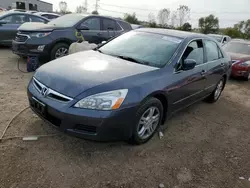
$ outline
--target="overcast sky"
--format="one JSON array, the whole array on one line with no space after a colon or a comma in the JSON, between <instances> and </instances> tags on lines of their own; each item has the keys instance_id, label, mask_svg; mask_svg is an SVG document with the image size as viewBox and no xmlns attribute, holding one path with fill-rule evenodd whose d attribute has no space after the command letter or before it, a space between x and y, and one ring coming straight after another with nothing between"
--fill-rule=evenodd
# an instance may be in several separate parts
<instances>
[{"instance_id":1,"label":"overcast sky","mask_svg":"<svg viewBox=\"0 0 250 188\"><path fill-rule=\"evenodd\" d=\"M250 0L128 0L124 1L116 0L99 0L99 14L106 15L118 17L123 17L125 13L131 13L135 12L139 20L143 20L148 21L148 14L153 13L157 20L157 14L160 9L164 8L168 8L172 11L175 11L179 5L187 5L191 9L190 18L189 22L195 27L199 26L198 25L198 19L203 16L206 16L212 13L219 18L220 22L220 27L225 27L232 26L236 23L242 20L250 19ZM85 0L65 0L68 5L68 9L71 11L75 11L76 7L81 4L84 4ZM94 5L96 0L88 0L88 12L94 11ZM54 11L59 9L58 3L59 5L60 0L44 0L47 1L52 2L54 6ZM125 7L132 7L130 8L123 8ZM148 9L146 10L140 10L142 9Z\"/></svg>"}]
</instances>

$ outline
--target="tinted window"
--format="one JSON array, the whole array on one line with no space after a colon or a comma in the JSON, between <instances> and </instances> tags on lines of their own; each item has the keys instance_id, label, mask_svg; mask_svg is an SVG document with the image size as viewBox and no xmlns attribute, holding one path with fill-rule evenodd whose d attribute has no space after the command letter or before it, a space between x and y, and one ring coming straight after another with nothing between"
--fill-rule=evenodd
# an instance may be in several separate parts
<instances>
[{"instance_id":1,"label":"tinted window","mask_svg":"<svg viewBox=\"0 0 250 188\"><path fill-rule=\"evenodd\" d=\"M127 23L122 21L118 21L119 25L121 25L121 27L125 30L132 30L132 29L131 25Z\"/></svg>"},{"instance_id":2,"label":"tinted window","mask_svg":"<svg viewBox=\"0 0 250 188\"><path fill-rule=\"evenodd\" d=\"M169 61L175 52L182 39L177 38L169 36L165 36L157 34L140 32L130 31L112 40L100 48L99 48L104 54L108 54L114 56L119 56L132 58L138 61L137 63L140 63L155 67L164 67Z\"/></svg>"},{"instance_id":3,"label":"tinted window","mask_svg":"<svg viewBox=\"0 0 250 188\"><path fill-rule=\"evenodd\" d=\"M207 61L213 61L219 59L219 53L217 44L215 42L206 40L205 43L206 52L207 56Z\"/></svg>"},{"instance_id":4,"label":"tinted window","mask_svg":"<svg viewBox=\"0 0 250 188\"><path fill-rule=\"evenodd\" d=\"M110 19L103 19L103 30L116 30L116 25L115 21L114 21Z\"/></svg>"},{"instance_id":5,"label":"tinted window","mask_svg":"<svg viewBox=\"0 0 250 188\"><path fill-rule=\"evenodd\" d=\"M223 47L223 48L226 52L237 53L243 54L250 55L250 43L233 42L232 42L230 42L226 44Z\"/></svg>"},{"instance_id":6,"label":"tinted window","mask_svg":"<svg viewBox=\"0 0 250 188\"><path fill-rule=\"evenodd\" d=\"M46 21L41 18L34 16L29 16L30 18L30 22L44 22Z\"/></svg>"},{"instance_id":7,"label":"tinted window","mask_svg":"<svg viewBox=\"0 0 250 188\"><path fill-rule=\"evenodd\" d=\"M90 18L88 19L81 23L83 24L80 24L86 26L90 29L88 30L100 30L100 19L98 18Z\"/></svg>"},{"instance_id":8,"label":"tinted window","mask_svg":"<svg viewBox=\"0 0 250 188\"><path fill-rule=\"evenodd\" d=\"M186 59L192 59L196 61L197 65L200 64L204 63L204 53L202 40L196 40L198 41L194 41L189 44L186 49L184 53L183 54L182 58L182 62L183 64Z\"/></svg>"},{"instance_id":9,"label":"tinted window","mask_svg":"<svg viewBox=\"0 0 250 188\"><path fill-rule=\"evenodd\" d=\"M26 15L22 15L16 14L18 15L14 15L8 16L2 19L1 21L5 21L9 24L21 24L27 22L29 22L29 20Z\"/></svg>"},{"instance_id":10,"label":"tinted window","mask_svg":"<svg viewBox=\"0 0 250 188\"><path fill-rule=\"evenodd\" d=\"M54 15L48 15L48 19L52 19L50 20L58 18L60 16Z\"/></svg>"}]
</instances>

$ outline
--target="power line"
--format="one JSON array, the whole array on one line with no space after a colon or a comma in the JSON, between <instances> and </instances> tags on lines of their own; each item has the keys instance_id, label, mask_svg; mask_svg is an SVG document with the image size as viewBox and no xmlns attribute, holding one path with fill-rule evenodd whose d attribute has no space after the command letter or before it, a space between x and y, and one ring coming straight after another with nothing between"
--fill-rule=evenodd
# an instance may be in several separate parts
<instances>
[{"instance_id":1,"label":"power line","mask_svg":"<svg viewBox=\"0 0 250 188\"><path fill-rule=\"evenodd\" d=\"M250 12L240 12L242 11L238 12L240 11L236 12L229 12L231 11L223 12L208 11L198 12L194 11L190 11L190 13L195 14L212 14L210 13L219 14L250 14ZM125 6L115 5L100 3L101 5L106 6L114 7L123 8L138 10L147 11L159 11L159 9L146 9L131 7Z\"/></svg>"}]
</instances>

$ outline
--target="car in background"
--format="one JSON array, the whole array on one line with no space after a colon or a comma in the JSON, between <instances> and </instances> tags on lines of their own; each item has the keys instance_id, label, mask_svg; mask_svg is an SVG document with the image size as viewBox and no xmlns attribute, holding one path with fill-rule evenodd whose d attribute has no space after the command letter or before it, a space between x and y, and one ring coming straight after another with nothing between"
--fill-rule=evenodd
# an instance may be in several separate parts
<instances>
[{"instance_id":1,"label":"car in background","mask_svg":"<svg viewBox=\"0 0 250 188\"><path fill-rule=\"evenodd\" d=\"M14 53L19 55L36 56L42 57L44 59L52 60L67 55L69 47L73 42L85 40L91 43L99 44L100 43L108 40L132 29L130 25L127 22L109 17L102 16L96 15L72 14L68 14L53 20L46 24L32 24L28 23L24 24L20 27L16 37L12 44L12 49Z\"/></svg>"},{"instance_id":2,"label":"car in background","mask_svg":"<svg viewBox=\"0 0 250 188\"><path fill-rule=\"evenodd\" d=\"M232 71L231 76L234 77L239 77L243 78L247 81L250 80L250 41L244 40L233 40L222 47L231 57L232 59Z\"/></svg>"},{"instance_id":3,"label":"car in background","mask_svg":"<svg viewBox=\"0 0 250 188\"><path fill-rule=\"evenodd\" d=\"M28 12L26 10L22 9L13 9L9 10L9 12Z\"/></svg>"},{"instance_id":4,"label":"car in background","mask_svg":"<svg viewBox=\"0 0 250 188\"><path fill-rule=\"evenodd\" d=\"M61 15L53 13L42 12L38 12L34 14L37 15L38 15L46 18L50 20L56 19L57 18L61 16Z\"/></svg>"},{"instance_id":5,"label":"car in background","mask_svg":"<svg viewBox=\"0 0 250 188\"><path fill-rule=\"evenodd\" d=\"M231 38L228 36L224 35L212 34L208 34L209 36L215 39L215 40L223 45L231 41Z\"/></svg>"},{"instance_id":6,"label":"car in background","mask_svg":"<svg viewBox=\"0 0 250 188\"><path fill-rule=\"evenodd\" d=\"M5 11L7 10L1 7L0 8L0 13Z\"/></svg>"},{"instance_id":7,"label":"car in background","mask_svg":"<svg viewBox=\"0 0 250 188\"><path fill-rule=\"evenodd\" d=\"M17 32L17 30L23 23L30 22L35 22L46 23L50 20L48 20L45 18L31 14L20 12L9 12L9 11L2 14L0 14L0 45L8 45L8 46L12 44L12 40L14 40L16 36ZM22 35L20 35L20 38L25 37ZM16 39L17 43L19 39Z\"/></svg>"},{"instance_id":8,"label":"car in background","mask_svg":"<svg viewBox=\"0 0 250 188\"><path fill-rule=\"evenodd\" d=\"M135 29L144 28L144 26L136 24L131 24L132 29Z\"/></svg>"},{"instance_id":9,"label":"car in background","mask_svg":"<svg viewBox=\"0 0 250 188\"><path fill-rule=\"evenodd\" d=\"M66 56L43 65L37 70L28 86L28 98L32 110L42 118L64 132L83 138L102 141L115 140L127 140L132 143L139 144L147 142L157 131L161 124L174 113L196 102L204 99L212 103L218 100L230 75L231 59L221 48L215 40L205 35L179 31L162 29L143 28L128 32L111 40L94 50L81 52Z\"/></svg>"},{"instance_id":10,"label":"car in background","mask_svg":"<svg viewBox=\"0 0 250 188\"><path fill-rule=\"evenodd\" d=\"M27 13L34 14L38 12L39 11L29 10L31 11L27 11Z\"/></svg>"}]
</instances>

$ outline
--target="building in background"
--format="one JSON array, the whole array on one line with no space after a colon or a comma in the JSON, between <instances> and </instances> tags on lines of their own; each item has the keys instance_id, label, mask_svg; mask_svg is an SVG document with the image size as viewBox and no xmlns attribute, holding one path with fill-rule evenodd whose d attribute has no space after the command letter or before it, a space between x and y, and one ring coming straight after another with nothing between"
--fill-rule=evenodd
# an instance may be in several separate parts
<instances>
[{"instance_id":1,"label":"building in background","mask_svg":"<svg viewBox=\"0 0 250 188\"><path fill-rule=\"evenodd\" d=\"M0 3L0 7L10 10L8 9L15 9L32 10L44 12L52 12L53 10L53 4L40 0L1 0Z\"/></svg>"}]
</instances>

